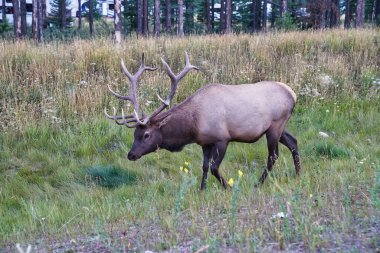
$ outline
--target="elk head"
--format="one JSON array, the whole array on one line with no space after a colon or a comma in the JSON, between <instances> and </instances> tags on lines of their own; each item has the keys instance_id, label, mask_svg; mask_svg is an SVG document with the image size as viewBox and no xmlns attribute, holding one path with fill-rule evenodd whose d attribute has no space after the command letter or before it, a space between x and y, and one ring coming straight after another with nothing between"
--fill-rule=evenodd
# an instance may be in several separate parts
<instances>
[{"instance_id":1,"label":"elk head","mask_svg":"<svg viewBox=\"0 0 380 253\"><path fill-rule=\"evenodd\" d=\"M137 83L138 79L145 70L152 71L157 70L154 68L145 66L144 61L144 54L142 55L140 67L134 76L131 74L126 67L122 59L121 62L121 66L124 73L130 81L131 84L130 89L130 95L124 96L112 90L110 86L108 86L109 91L119 99L130 101L134 108L133 113L125 115L123 109L121 117L116 115L117 109L113 108L114 112L112 116L107 113L106 108L104 111L105 115L110 119L114 120L119 125L124 125L130 128L135 128L134 137L134 141L131 149L128 154L128 159L134 161L144 155L155 151L161 146L163 139L161 128L166 122L166 117L157 117L161 112L169 106L175 94L179 81L192 69L198 69L198 68L190 64L189 57L185 51L185 58L186 64L183 70L177 75L175 75L167 63L161 58L161 60L171 81L171 88L166 100L162 99L157 93L158 98L162 103L149 117L142 112L140 116L139 109L139 104L137 98Z\"/></svg>"}]
</instances>

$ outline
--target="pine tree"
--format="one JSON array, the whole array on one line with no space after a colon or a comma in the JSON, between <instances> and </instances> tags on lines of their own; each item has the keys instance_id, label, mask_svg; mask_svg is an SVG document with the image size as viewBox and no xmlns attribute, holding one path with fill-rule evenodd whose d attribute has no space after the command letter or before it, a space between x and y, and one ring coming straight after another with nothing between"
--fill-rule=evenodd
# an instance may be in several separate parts
<instances>
[{"instance_id":1,"label":"pine tree","mask_svg":"<svg viewBox=\"0 0 380 253\"><path fill-rule=\"evenodd\" d=\"M359 0L357 1L356 12L356 20L355 24L356 28L360 28L362 27L364 23L365 5L365 1L363 0Z\"/></svg>"},{"instance_id":2,"label":"pine tree","mask_svg":"<svg viewBox=\"0 0 380 253\"><path fill-rule=\"evenodd\" d=\"M167 33L170 33L172 28L172 16L171 18L172 7L171 0L165 0L165 29Z\"/></svg>"},{"instance_id":3,"label":"pine tree","mask_svg":"<svg viewBox=\"0 0 380 253\"><path fill-rule=\"evenodd\" d=\"M154 3L154 32L153 32L155 37L158 37L160 34L160 0L155 0Z\"/></svg>"},{"instance_id":4,"label":"pine tree","mask_svg":"<svg viewBox=\"0 0 380 253\"><path fill-rule=\"evenodd\" d=\"M228 34L232 33L232 5L231 0L226 0L225 5L226 15L225 13L226 22L225 29L225 33Z\"/></svg>"},{"instance_id":5,"label":"pine tree","mask_svg":"<svg viewBox=\"0 0 380 253\"><path fill-rule=\"evenodd\" d=\"M143 0L137 0L137 34L139 35L143 35Z\"/></svg>"},{"instance_id":6,"label":"pine tree","mask_svg":"<svg viewBox=\"0 0 380 253\"><path fill-rule=\"evenodd\" d=\"M43 0L37 0L37 14L38 12L37 19L37 27L38 31L37 35L38 45L40 46L42 45L43 35L43 26L44 22L43 15Z\"/></svg>"},{"instance_id":7,"label":"pine tree","mask_svg":"<svg viewBox=\"0 0 380 253\"><path fill-rule=\"evenodd\" d=\"M35 41L37 41L38 29L38 7L37 0L33 0L32 5L33 3L33 7L32 24L32 36Z\"/></svg>"},{"instance_id":8,"label":"pine tree","mask_svg":"<svg viewBox=\"0 0 380 253\"><path fill-rule=\"evenodd\" d=\"M89 5L89 9L88 18L90 30L90 37L93 37L94 29L94 6L97 6L95 5L97 4L94 5L94 0L90 0L88 1Z\"/></svg>"},{"instance_id":9,"label":"pine tree","mask_svg":"<svg viewBox=\"0 0 380 253\"><path fill-rule=\"evenodd\" d=\"M115 37L115 42L116 44L120 44L121 40L121 0L115 0L114 3L115 3L114 8L114 19Z\"/></svg>"},{"instance_id":10,"label":"pine tree","mask_svg":"<svg viewBox=\"0 0 380 253\"><path fill-rule=\"evenodd\" d=\"M351 21L350 16L351 15L350 10L350 0L345 0L345 15L344 28L346 29L350 29L350 25Z\"/></svg>"},{"instance_id":11,"label":"pine tree","mask_svg":"<svg viewBox=\"0 0 380 253\"><path fill-rule=\"evenodd\" d=\"M6 17L6 0L2 0L2 19L3 23L5 23Z\"/></svg>"},{"instance_id":12,"label":"pine tree","mask_svg":"<svg viewBox=\"0 0 380 253\"><path fill-rule=\"evenodd\" d=\"M210 12L210 2L209 0L205 0L205 9L206 15L205 13L206 19L206 25L207 33L211 33L212 31L212 26Z\"/></svg>"},{"instance_id":13,"label":"pine tree","mask_svg":"<svg viewBox=\"0 0 380 253\"><path fill-rule=\"evenodd\" d=\"M183 30L184 22L183 5L183 0L178 0L178 35L179 37L183 37L184 35L184 28Z\"/></svg>"},{"instance_id":14,"label":"pine tree","mask_svg":"<svg viewBox=\"0 0 380 253\"><path fill-rule=\"evenodd\" d=\"M51 11L49 15L48 22L62 29L65 29L68 23L72 22L72 17L67 15L67 6L69 6L71 2L69 1L71 0L51 0L50 5L51 3Z\"/></svg>"},{"instance_id":15,"label":"pine tree","mask_svg":"<svg viewBox=\"0 0 380 253\"><path fill-rule=\"evenodd\" d=\"M27 32L27 27L26 14L27 16L26 7L26 0L20 0L20 9L21 25L21 33L23 37L26 36Z\"/></svg>"},{"instance_id":16,"label":"pine tree","mask_svg":"<svg viewBox=\"0 0 380 253\"><path fill-rule=\"evenodd\" d=\"M82 15L81 4L82 6L81 0L78 0L78 10L79 8L78 13L78 31L81 31L82 27Z\"/></svg>"},{"instance_id":17,"label":"pine tree","mask_svg":"<svg viewBox=\"0 0 380 253\"><path fill-rule=\"evenodd\" d=\"M19 14L19 1L17 0L13 0L13 12L14 34L15 40L19 40L21 37L21 18Z\"/></svg>"}]
</instances>

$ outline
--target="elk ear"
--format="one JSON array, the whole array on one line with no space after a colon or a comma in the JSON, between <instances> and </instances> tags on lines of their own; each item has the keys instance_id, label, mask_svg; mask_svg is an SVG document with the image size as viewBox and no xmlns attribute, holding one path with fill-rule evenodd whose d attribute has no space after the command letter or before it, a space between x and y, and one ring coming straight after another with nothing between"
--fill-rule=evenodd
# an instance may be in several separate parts
<instances>
[{"instance_id":1,"label":"elk ear","mask_svg":"<svg viewBox=\"0 0 380 253\"><path fill-rule=\"evenodd\" d=\"M165 117L160 120L160 122L158 122L158 126L160 129L164 126L165 126L168 121L169 121L170 117L170 116L168 113Z\"/></svg>"}]
</instances>

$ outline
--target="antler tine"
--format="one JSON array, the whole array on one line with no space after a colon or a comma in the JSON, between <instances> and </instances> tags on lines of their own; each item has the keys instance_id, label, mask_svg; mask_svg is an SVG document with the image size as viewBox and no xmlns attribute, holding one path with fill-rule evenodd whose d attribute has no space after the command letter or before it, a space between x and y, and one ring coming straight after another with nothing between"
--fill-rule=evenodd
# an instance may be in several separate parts
<instances>
[{"instance_id":1,"label":"antler tine","mask_svg":"<svg viewBox=\"0 0 380 253\"><path fill-rule=\"evenodd\" d=\"M199 69L199 68L190 64L189 56L187 52L185 50L185 62L186 64L183 70L177 75L175 75L170 67L167 63L162 57L161 61L165 67L166 71L169 76L171 80L171 87L170 92L166 100L163 99L157 94L158 99L163 103L156 111L154 111L152 115L147 118L146 117L147 122L152 118L159 114L162 111L167 107L169 106L175 94L179 81L192 69L200 70Z\"/></svg>"},{"instance_id":2,"label":"antler tine","mask_svg":"<svg viewBox=\"0 0 380 253\"><path fill-rule=\"evenodd\" d=\"M121 59L121 66L124 73L128 78L131 82L133 80L130 80L134 77L133 76L128 70L126 67L123 59Z\"/></svg>"},{"instance_id":3,"label":"antler tine","mask_svg":"<svg viewBox=\"0 0 380 253\"><path fill-rule=\"evenodd\" d=\"M110 85L108 85L108 88L111 93L120 99L125 100L129 100L129 101L133 99L129 96L123 96L116 92L111 89Z\"/></svg>"},{"instance_id":4,"label":"antler tine","mask_svg":"<svg viewBox=\"0 0 380 253\"><path fill-rule=\"evenodd\" d=\"M124 73L131 82L130 91L130 95L124 96L116 92L111 89L110 85L108 85L108 88L111 93L120 99L126 100L130 101L133 105L134 109L134 113L126 116L125 117L123 109L122 111L122 116L116 116L116 110L114 107L114 116L109 116L105 109L104 112L108 118L115 120L116 123L120 125L125 125L131 128L135 127L140 124L145 124L148 122L144 120L142 122L139 118L139 104L137 98L137 84L138 78L142 75L145 70L152 71L156 70L157 68L145 66L144 59L144 54L142 54L141 59L141 63L139 69L133 76L129 71L125 65L123 59L121 59L121 66ZM130 124L131 122L135 122L134 124ZM119 121L120 118L123 121Z\"/></svg>"},{"instance_id":5,"label":"antler tine","mask_svg":"<svg viewBox=\"0 0 380 253\"><path fill-rule=\"evenodd\" d=\"M178 74L177 79L178 77L178 82L192 69L200 70L199 69L199 68L190 64L188 53L185 50L185 60L186 64L184 69Z\"/></svg>"},{"instance_id":6,"label":"antler tine","mask_svg":"<svg viewBox=\"0 0 380 253\"><path fill-rule=\"evenodd\" d=\"M168 74L172 81L175 81L176 79L176 75L175 75L170 67L163 58L161 58L161 62L162 62L166 69L167 74Z\"/></svg>"},{"instance_id":7,"label":"antler tine","mask_svg":"<svg viewBox=\"0 0 380 253\"><path fill-rule=\"evenodd\" d=\"M138 79L145 70L151 71L155 71L157 68L145 66L144 58L144 52L141 57L141 63L139 69L134 76L134 78Z\"/></svg>"},{"instance_id":8,"label":"antler tine","mask_svg":"<svg viewBox=\"0 0 380 253\"><path fill-rule=\"evenodd\" d=\"M117 108L113 107L113 112L114 112L113 114L115 115L112 116L108 114L106 108L104 108L104 113L109 119L113 119L118 125L123 125L126 123L122 122L125 121L125 116L123 110L122 112L122 116L117 116L116 113L116 109ZM117 119L122 119L124 120L122 121L117 121L119 120Z\"/></svg>"},{"instance_id":9,"label":"antler tine","mask_svg":"<svg viewBox=\"0 0 380 253\"><path fill-rule=\"evenodd\" d=\"M106 108L104 108L104 114L105 114L107 118L114 120L118 125L125 125L130 128L133 128L137 126L138 124L135 118L135 115L124 115L124 111L122 109L122 116L117 116L116 113L116 109L117 108L113 107L114 115L112 116L108 114ZM119 121L119 119L122 119L122 121ZM129 124L133 122L135 123L131 124Z\"/></svg>"},{"instance_id":10,"label":"antler tine","mask_svg":"<svg viewBox=\"0 0 380 253\"><path fill-rule=\"evenodd\" d=\"M185 50L185 60L186 64L183 70L177 75L175 75L167 63L162 59L161 59L163 63L166 68L167 72L171 79L171 89L169 95L165 101L165 104L169 105L175 94L178 84L183 77L192 69L200 70L199 69L199 68L190 64L188 53ZM160 100L162 101L162 97Z\"/></svg>"}]
</instances>

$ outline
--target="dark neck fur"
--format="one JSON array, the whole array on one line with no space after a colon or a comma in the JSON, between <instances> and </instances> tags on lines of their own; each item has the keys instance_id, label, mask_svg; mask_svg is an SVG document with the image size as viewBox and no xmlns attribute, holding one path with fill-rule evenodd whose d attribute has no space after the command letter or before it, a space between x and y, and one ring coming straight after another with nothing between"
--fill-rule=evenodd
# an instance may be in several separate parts
<instances>
[{"instance_id":1,"label":"dark neck fur","mask_svg":"<svg viewBox=\"0 0 380 253\"><path fill-rule=\"evenodd\" d=\"M162 131L163 141L159 147L173 152L182 150L182 148L186 145L194 142L194 128L196 124L196 120L186 107L180 104L165 112L161 113L158 117L158 121L160 122L163 120L169 120L161 128Z\"/></svg>"}]
</instances>

